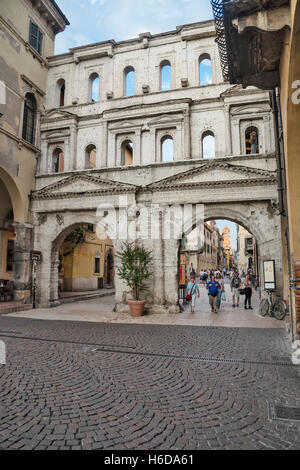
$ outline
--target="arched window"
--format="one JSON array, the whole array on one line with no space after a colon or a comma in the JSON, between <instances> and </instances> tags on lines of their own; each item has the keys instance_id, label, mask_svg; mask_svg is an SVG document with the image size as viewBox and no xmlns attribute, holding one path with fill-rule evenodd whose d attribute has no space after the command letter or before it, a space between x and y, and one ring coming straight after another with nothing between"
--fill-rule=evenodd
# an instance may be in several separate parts
<instances>
[{"instance_id":1,"label":"arched window","mask_svg":"<svg viewBox=\"0 0 300 470\"><path fill-rule=\"evenodd\" d=\"M172 137L168 135L165 135L161 140L161 161L165 163L170 162L174 160L174 142Z\"/></svg>"},{"instance_id":2,"label":"arched window","mask_svg":"<svg viewBox=\"0 0 300 470\"><path fill-rule=\"evenodd\" d=\"M202 86L207 85L212 83L212 65L210 56L207 54L205 54L199 57L199 68L200 86Z\"/></svg>"},{"instance_id":3,"label":"arched window","mask_svg":"<svg viewBox=\"0 0 300 470\"><path fill-rule=\"evenodd\" d=\"M89 102L97 102L99 101L100 89L100 82L99 77L97 73L94 73L90 75L89 80Z\"/></svg>"},{"instance_id":4,"label":"arched window","mask_svg":"<svg viewBox=\"0 0 300 470\"><path fill-rule=\"evenodd\" d=\"M126 140L122 143L121 150L121 165L125 166L132 165L133 163L133 145L132 141L128 140Z\"/></svg>"},{"instance_id":5,"label":"arched window","mask_svg":"<svg viewBox=\"0 0 300 470\"><path fill-rule=\"evenodd\" d=\"M209 131L205 132L202 136L202 158L214 158L215 156L215 137L213 133Z\"/></svg>"},{"instance_id":6,"label":"arched window","mask_svg":"<svg viewBox=\"0 0 300 470\"><path fill-rule=\"evenodd\" d=\"M162 91L170 90L171 88L171 66L169 61L163 61L160 65L160 87Z\"/></svg>"},{"instance_id":7,"label":"arched window","mask_svg":"<svg viewBox=\"0 0 300 470\"><path fill-rule=\"evenodd\" d=\"M52 169L53 173L59 173L64 171L64 156L63 152L60 148L56 148L53 152L52 165Z\"/></svg>"},{"instance_id":8,"label":"arched window","mask_svg":"<svg viewBox=\"0 0 300 470\"><path fill-rule=\"evenodd\" d=\"M130 96L134 95L135 87L135 73L134 68L129 66L130 67L126 67L124 71L124 92L125 96Z\"/></svg>"},{"instance_id":9,"label":"arched window","mask_svg":"<svg viewBox=\"0 0 300 470\"><path fill-rule=\"evenodd\" d=\"M64 79L60 79L57 81L56 88L56 98L57 106L60 107L65 105L65 81Z\"/></svg>"},{"instance_id":10,"label":"arched window","mask_svg":"<svg viewBox=\"0 0 300 470\"><path fill-rule=\"evenodd\" d=\"M36 119L37 109L36 101L34 97L31 93L27 93L25 99L24 108L23 123L22 138L32 144L34 144L35 140Z\"/></svg>"},{"instance_id":11,"label":"arched window","mask_svg":"<svg viewBox=\"0 0 300 470\"><path fill-rule=\"evenodd\" d=\"M96 168L96 149L95 145L92 144L86 147L85 158L85 168L87 169L91 169Z\"/></svg>"},{"instance_id":12,"label":"arched window","mask_svg":"<svg viewBox=\"0 0 300 470\"><path fill-rule=\"evenodd\" d=\"M250 155L251 154L258 154L259 152L259 133L257 128L253 126L252 126L248 128L247 129L245 133L245 140L246 154Z\"/></svg>"}]
</instances>

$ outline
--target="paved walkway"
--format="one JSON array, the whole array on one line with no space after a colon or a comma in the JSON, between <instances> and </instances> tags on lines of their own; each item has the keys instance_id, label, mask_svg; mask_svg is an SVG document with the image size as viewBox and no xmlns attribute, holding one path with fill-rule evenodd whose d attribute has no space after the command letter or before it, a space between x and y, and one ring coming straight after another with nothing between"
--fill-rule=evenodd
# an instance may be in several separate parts
<instances>
[{"instance_id":1,"label":"paved walkway","mask_svg":"<svg viewBox=\"0 0 300 470\"><path fill-rule=\"evenodd\" d=\"M226 290L227 302L224 302L220 311L217 315L210 312L210 308L207 293L204 286L200 286L201 296L197 303L195 314L191 314L188 308L182 313L170 315L166 314L158 314L146 315L140 318L132 318L130 314L113 312L114 304L114 296L110 296L82 302L63 305L52 309L39 309L11 314L8 316L52 320L67 320L118 323L145 324L186 325L203 326L217 326L236 327L259 328L284 328L286 323L269 317L263 318L259 315L258 310L259 299L256 293L253 300L254 311L246 310L242 307L236 308L232 308L232 301L230 289L226 284Z\"/></svg>"},{"instance_id":2,"label":"paved walkway","mask_svg":"<svg viewBox=\"0 0 300 470\"><path fill-rule=\"evenodd\" d=\"M226 328L161 325L148 325L42 320L0 316L0 340L5 340L7 351L7 364L0 366L0 449L96 449L119 450L272 449L300 449L300 422L293 408L300 409L300 369L291 363L289 341L284 329L264 328ZM291 413L288 419L279 419L278 406Z\"/></svg>"}]
</instances>

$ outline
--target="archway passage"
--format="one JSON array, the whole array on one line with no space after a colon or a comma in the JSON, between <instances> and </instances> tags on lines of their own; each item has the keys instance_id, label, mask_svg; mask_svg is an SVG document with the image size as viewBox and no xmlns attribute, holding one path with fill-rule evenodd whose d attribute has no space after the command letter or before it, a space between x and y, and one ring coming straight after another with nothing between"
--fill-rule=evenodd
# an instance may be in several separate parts
<instances>
[{"instance_id":1,"label":"archway passage","mask_svg":"<svg viewBox=\"0 0 300 470\"><path fill-rule=\"evenodd\" d=\"M81 224L71 228L60 243L55 247L54 256L58 247L58 296L64 300L71 298L75 300L86 296L87 294L101 292L105 289L114 287L114 248L113 243L103 230L92 224ZM108 258L109 260L109 272L108 269Z\"/></svg>"},{"instance_id":2,"label":"archway passage","mask_svg":"<svg viewBox=\"0 0 300 470\"><path fill-rule=\"evenodd\" d=\"M259 304L261 297L261 289L263 282L261 270L260 247L258 241L250 227L239 224L235 220L213 219L209 217L195 227L181 240L178 255L179 301L184 312L199 318L199 324L206 325L213 325L225 327L273 327L277 321L271 318L264 318L259 315ZM186 302L186 293L190 293L193 287L193 293L199 289L200 298L196 298L194 313L191 313L191 305ZM221 287L220 292L213 296L208 296L207 283L216 281L213 276L217 276L217 281ZM251 289L246 290L246 295L240 294L240 290L248 286L247 280ZM218 312L213 312L215 307Z\"/></svg>"},{"instance_id":3,"label":"archway passage","mask_svg":"<svg viewBox=\"0 0 300 470\"><path fill-rule=\"evenodd\" d=\"M13 224L14 222L14 213L12 203L7 188L0 178L0 198L1 202L0 209L0 285L5 283L2 281L13 281L14 259L14 244L15 236ZM0 296L0 298L4 296Z\"/></svg>"}]
</instances>

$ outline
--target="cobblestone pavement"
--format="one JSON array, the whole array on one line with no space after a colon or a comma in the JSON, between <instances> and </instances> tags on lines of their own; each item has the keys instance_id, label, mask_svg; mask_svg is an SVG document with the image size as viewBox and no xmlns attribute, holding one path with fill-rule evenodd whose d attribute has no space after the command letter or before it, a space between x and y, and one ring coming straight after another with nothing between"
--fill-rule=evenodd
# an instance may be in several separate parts
<instances>
[{"instance_id":1,"label":"cobblestone pavement","mask_svg":"<svg viewBox=\"0 0 300 470\"><path fill-rule=\"evenodd\" d=\"M7 349L7 364L0 367L0 449L104 449L111 450L144 449L148 450L243 449L300 449L300 421L272 419L274 405L300 407L300 367L292 365L290 357L290 345L284 329L194 327L186 326L119 324L39 320L1 316L0 321L0 339L5 341Z\"/></svg>"}]
</instances>

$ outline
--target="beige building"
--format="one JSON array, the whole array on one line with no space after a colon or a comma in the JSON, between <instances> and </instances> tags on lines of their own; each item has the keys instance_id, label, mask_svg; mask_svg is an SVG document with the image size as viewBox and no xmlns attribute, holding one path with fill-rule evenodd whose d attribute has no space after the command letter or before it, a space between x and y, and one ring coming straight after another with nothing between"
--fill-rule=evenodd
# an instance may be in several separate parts
<instances>
[{"instance_id":1,"label":"beige building","mask_svg":"<svg viewBox=\"0 0 300 470\"><path fill-rule=\"evenodd\" d=\"M247 269L251 269L254 275L257 270L256 267L256 241L254 237L243 227L239 225L237 235L237 266L240 273L247 273Z\"/></svg>"},{"instance_id":2,"label":"beige building","mask_svg":"<svg viewBox=\"0 0 300 470\"><path fill-rule=\"evenodd\" d=\"M33 228L29 208L31 190L35 187L35 176L37 163L40 155L40 117L44 112L44 108L48 67L47 57L53 55L55 35L65 29L68 21L53 0L30 1L26 0L0 1L0 179L0 279L13 280L15 285L15 299L27 302L30 298L30 276L31 272L30 255L33 240L32 233Z\"/></svg>"},{"instance_id":3,"label":"beige building","mask_svg":"<svg viewBox=\"0 0 300 470\"><path fill-rule=\"evenodd\" d=\"M192 251L186 252L185 250L181 250L181 253L185 253L186 267L186 271L189 276L193 268L198 275L201 271L208 270L214 270L217 268L221 268L220 262L220 258L217 256L220 252L220 245L219 247L220 239L220 234L215 221L204 222L204 240L203 247L198 251ZM188 243L193 240L194 234L193 231L187 238Z\"/></svg>"},{"instance_id":4,"label":"beige building","mask_svg":"<svg viewBox=\"0 0 300 470\"><path fill-rule=\"evenodd\" d=\"M64 291L93 291L103 288L113 287L114 281L114 250L112 241L107 236L105 232L93 225L87 226L80 226L68 235L61 247L60 254L60 259L59 276L61 280L61 289Z\"/></svg>"}]
</instances>

